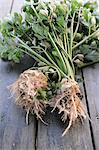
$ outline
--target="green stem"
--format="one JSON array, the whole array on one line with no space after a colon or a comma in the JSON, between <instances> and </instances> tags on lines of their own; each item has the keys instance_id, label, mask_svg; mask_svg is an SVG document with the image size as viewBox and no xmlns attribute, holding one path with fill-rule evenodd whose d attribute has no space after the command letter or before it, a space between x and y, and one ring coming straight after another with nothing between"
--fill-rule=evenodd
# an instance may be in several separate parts
<instances>
[{"instance_id":1,"label":"green stem","mask_svg":"<svg viewBox=\"0 0 99 150\"><path fill-rule=\"evenodd\" d=\"M57 66L57 65L49 55L46 51L47 50L44 50L42 49L45 54L51 62L60 72L64 77L68 77L67 76L60 68L60 67Z\"/></svg>"},{"instance_id":2,"label":"green stem","mask_svg":"<svg viewBox=\"0 0 99 150\"><path fill-rule=\"evenodd\" d=\"M39 60L41 59L39 59L27 51L24 50L20 48L20 50L34 59L38 62L43 62ZM21 46L21 45L20 44L20 46Z\"/></svg>"},{"instance_id":3,"label":"green stem","mask_svg":"<svg viewBox=\"0 0 99 150\"><path fill-rule=\"evenodd\" d=\"M66 39L66 35L64 33L64 43L66 52L67 54L67 46Z\"/></svg>"},{"instance_id":4,"label":"green stem","mask_svg":"<svg viewBox=\"0 0 99 150\"><path fill-rule=\"evenodd\" d=\"M38 19L40 20L40 18L37 12L32 3L31 2L31 7L33 10Z\"/></svg>"},{"instance_id":5,"label":"green stem","mask_svg":"<svg viewBox=\"0 0 99 150\"><path fill-rule=\"evenodd\" d=\"M45 27L46 27L41 20L41 19L38 14L35 8L32 4L31 2L31 7L33 10L35 14L39 20L42 26Z\"/></svg>"},{"instance_id":6,"label":"green stem","mask_svg":"<svg viewBox=\"0 0 99 150\"><path fill-rule=\"evenodd\" d=\"M86 37L81 41L71 48L73 49L77 48L79 46L84 43L84 42L90 38L98 32L99 32L99 29L97 29L97 30L88 36Z\"/></svg>"},{"instance_id":7,"label":"green stem","mask_svg":"<svg viewBox=\"0 0 99 150\"><path fill-rule=\"evenodd\" d=\"M63 52L62 53L63 57L65 61L67 67L68 75L69 76L73 79L74 79L74 75L75 73L67 58L65 56Z\"/></svg>"},{"instance_id":8,"label":"green stem","mask_svg":"<svg viewBox=\"0 0 99 150\"><path fill-rule=\"evenodd\" d=\"M66 67L62 56L58 48L50 34L49 32L48 34L51 41L58 53L60 58L60 61L62 61L64 73L66 71Z\"/></svg>"},{"instance_id":9,"label":"green stem","mask_svg":"<svg viewBox=\"0 0 99 150\"><path fill-rule=\"evenodd\" d=\"M74 39L77 33L79 26L80 20L81 8L80 8L78 16L78 20L76 28L74 34L73 39Z\"/></svg>"},{"instance_id":10,"label":"green stem","mask_svg":"<svg viewBox=\"0 0 99 150\"><path fill-rule=\"evenodd\" d=\"M83 64L79 66L79 68L83 68L87 67L96 63L99 63L99 60L96 60L96 61L88 63Z\"/></svg>"},{"instance_id":11,"label":"green stem","mask_svg":"<svg viewBox=\"0 0 99 150\"><path fill-rule=\"evenodd\" d=\"M75 11L72 18L71 26L71 30L70 39L70 56L72 59L72 51L73 39L73 35L74 37L73 32L74 21L75 15Z\"/></svg>"},{"instance_id":12,"label":"green stem","mask_svg":"<svg viewBox=\"0 0 99 150\"><path fill-rule=\"evenodd\" d=\"M53 34L56 42L64 52L64 54L65 54L67 58L66 59L70 58L69 59L69 60L72 66L74 73L75 71L74 65L72 59L67 52L63 47L64 46L60 46L62 45L58 42L57 43L57 39L55 35L56 34ZM67 44L66 47L67 49Z\"/></svg>"},{"instance_id":13,"label":"green stem","mask_svg":"<svg viewBox=\"0 0 99 150\"><path fill-rule=\"evenodd\" d=\"M35 58L37 58L49 65L51 65L46 59L39 54L37 53L33 50L26 44L21 40L22 39L17 38L20 43L21 43L20 46L26 49L35 56L37 57Z\"/></svg>"},{"instance_id":14,"label":"green stem","mask_svg":"<svg viewBox=\"0 0 99 150\"><path fill-rule=\"evenodd\" d=\"M67 42L68 52L69 53L70 48L68 35L67 30L66 32L66 38Z\"/></svg>"}]
</instances>

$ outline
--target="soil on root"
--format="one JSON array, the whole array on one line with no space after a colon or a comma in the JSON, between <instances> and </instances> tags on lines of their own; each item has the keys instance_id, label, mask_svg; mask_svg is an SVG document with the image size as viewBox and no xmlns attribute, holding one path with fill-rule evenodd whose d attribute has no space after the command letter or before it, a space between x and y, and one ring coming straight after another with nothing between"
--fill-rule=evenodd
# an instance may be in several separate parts
<instances>
[{"instance_id":1,"label":"soil on root","mask_svg":"<svg viewBox=\"0 0 99 150\"><path fill-rule=\"evenodd\" d=\"M67 78L62 79L60 88L57 91L55 96L54 94L52 100L46 101L37 98L38 94L38 89L43 88L47 88L48 86L48 79L41 71L35 70L31 70L29 69L22 73L18 79L11 87L11 91L16 97L16 104L24 108L27 112L26 120L28 123L28 116L29 112L36 114L37 118L38 118L44 123L45 123L42 118L42 117L45 113L45 110L48 105L53 108L52 112L53 111L56 109L58 109L58 113L62 115L61 119L62 119L63 122L66 122L69 117L69 122L67 127L63 133L62 136L64 136L74 122L76 122L76 121L79 117L81 120L86 119L86 110L84 105L81 100L82 99L82 95L78 84L76 81L69 79L65 79Z\"/></svg>"},{"instance_id":2,"label":"soil on root","mask_svg":"<svg viewBox=\"0 0 99 150\"><path fill-rule=\"evenodd\" d=\"M43 123L44 121L42 119L42 115L46 114L45 113L44 111L47 105L46 101L45 101L38 99L37 98L37 90L40 88L46 88L48 84L48 80L46 76L40 71L36 70L29 70L31 69L24 71L19 77L17 81L12 85L11 84L10 90L11 88L11 93L15 95L16 101L15 99L15 103L23 108L27 111L27 117L29 113L30 112L36 114L37 118L39 118ZM28 120L27 118L26 116L26 120Z\"/></svg>"},{"instance_id":3,"label":"soil on root","mask_svg":"<svg viewBox=\"0 0 99 150\"><path fill-rule=\"evenodd\" d=\"M86 110L84 105L81 100L82 99L82 95L78 84L76 81L70 79L66 79L64 78L61 82L61 86L59 90L57 91L57 95L53 98L50 104L51 107L53 107L52 113L55 109L58 109L58 113L63 115L62 116L61 118L63 122L67 122L66 121L69 117L69 123L67 127L63 133L62 136L64 136L74 122L79 118L80 118L82 122L83 119L86 119Z\"/></svg>"}]
</instances>

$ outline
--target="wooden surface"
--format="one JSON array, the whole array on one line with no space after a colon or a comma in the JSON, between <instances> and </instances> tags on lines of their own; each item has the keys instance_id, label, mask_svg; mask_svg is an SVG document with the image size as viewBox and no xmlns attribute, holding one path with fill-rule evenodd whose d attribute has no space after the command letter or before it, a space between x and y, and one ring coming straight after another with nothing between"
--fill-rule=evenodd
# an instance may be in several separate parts
<instances>
[{"instance_id":1,"label":"wooden surface","mask_svg":"<svg viewBox=\"0 0 99 150\"><path fill-rule=\"evenodd\" d=\"M21 150L28 150L26 149L34 150L35 146L35 129L36 127L35 120L32 115L29 125L26 125L25 120L25 111L17 107L14 103L13 98L11 98L11 95L7 87L13 83L18 77L18 76L21 72L29 67L29 66L25 68L22 66L26 66L27 63L26 61L26 64L14 65L13 64L0 61L0 150L10 150L14 149Z\"/></svg>"},{"instance_id":2,"label":"wooden surface","mask_svg":"<svg viewBox=\"0 0 99 150\"><path fill-rule=\"evenodd\" d=\"M13 1L12 0L6 1L8 0L0 0L0 19L1 19L8 15L11 11Z\"/></svg>"},{"instance_id":3,"label":"wooden surface","mask_svg":"<svg viewBox=\"0 0 99 150\"><path fill-rule=\"evenodd\" d=\"M26 115L25 111L21 109L14 104L14 99L10 97L11 95L7 87L10 85L18 78L19 74L33 65L33 60L27 57L26 57L24 62L24 57L20 65L16 65L12 63L8 62L4 62L0 60L0 150L99 150L99 142L98 144L99 136L99 82L99 64L93 66L89 68L85 68L81 73L80 71L80 76L82 76L83 81L80 85L84 96L83 101L85 104L89 114L92 121L90 123L87 118L83 125L79 122L71 128L69 132L63 137L61 136L63 132L66 127L66 124L63 124L60 119L60 118L55 111L52 115L49 109L48 108L47 113L44 119L48 124L48 126L44 125L42 122L38 121L32 116L29 117L29 125L26 125L25 120L25 115ZM21 11L21 8L24 0L0 0L0 18L4 18L8 13L17 11Z\"/></svg>"},{"instance_id":4,"label":"wooden surface","mask_svg":"<svg viewBox=\"0 0 99 150\"><path fill-rule=\"evenodd\" d=\"M4 62L0 60L0 150L35 150L35 141L36 123L34 117L30 117L30 124L28 125L26 125L25 120L25 115L26 115L25 111L17 107L14 103L14 99L10 97L12 96L11 95L7 87L13 83L18 77L21 72L30 67L31 67L32 63L31 59L26 58L28 59L26 60L25 58L25 61L23 60L20 65L15 65L11 63ZM19 4L20 0L15 0L12 2L5 0L0 1L0 6L1 10L0 11L6 15L9 13L12 8L17 6L16 3L18 2ZM22 5L17 5L19 6L16 11L20 10L20 9ZM3 16L4 18L3 14L0 13L0 16ZM12 5L13 3L13 7Z\"/></svg>"},{"instance_id":5,"label":"wooden surface","mask_svg":"<svg viewBox=\"0 0 99 150\"><path fill-rule=\"evenodd\" d=\"M93 150L93 147L91 139L91 134L88 120L85 121L84 124L82 124L79 122L70 129L64 137L61 136L66 127L65 123L64 126L62 121L61 123L60 117L56 116L56 113L51 114L48 112L44 121L48 123L48 127L46 127L39 121L38 125L38 129L37 146L37 150L70 150ZM84 94L83 102L86 104L85 98L84 91L82 83L81 82L80 87L82 88L83 96ZM44 142L45 141L47 142Z\"/></svg>"},{"instance_id":6,"label":"wooden surface","mask_svg":"<svg viewBox=\"0 0 99 150\"><path fill-rule=\"evenodd\" d=\"M87 97L87 101L89 110L90 117L92 121L91 122L92 131L94 143L96 150L99 150L99 64L97 64L92 67L84 69L83 74L85 82L85 88Z\"/></svg>"}]
</instances>

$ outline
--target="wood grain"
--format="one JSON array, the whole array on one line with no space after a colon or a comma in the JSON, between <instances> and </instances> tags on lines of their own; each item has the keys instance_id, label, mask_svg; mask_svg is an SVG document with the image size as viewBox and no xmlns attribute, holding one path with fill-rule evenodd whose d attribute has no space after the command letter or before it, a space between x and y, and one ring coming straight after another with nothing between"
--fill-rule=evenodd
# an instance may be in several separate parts
<instances>
[{"instance_id":1,"label":"wood grain","mask_svg":"<svg viewBox=\"0 0 99 150\"><path fill-rule=\"evenodd\" d=\"M7 13L10 13L12 2L13 4L13 0L8 0L10 1L6 0L0 0L0 18L3 18L9 14Z\"/></svg>"},{"instance_id":2,"label":"wood grain","mask_svg":"<svg viewBox=\"0 0 99 150\"><path fill-rule=\"evenodd\" d=\"M30 117L29 125L26 125L25 120L25 115L26 115L25 111L20 108L17 107L14 103L14 98L9 97L11 96L11 95L7 87L13 83L18 77L21 72L31 66L29 62L25 60L26 64L22 63L23 64L17 65L13 65L15 64L0 61L0 150L10 150L14 147L15 150L25 150L29 149L30 150L34 150L35 148L35 120L33 116ZM29 66L25 65L29 63Z\"/></svg>"},{"instance_id":3,"label":"wood grain","mask_svg":"<svg viewBox=\"0 0 99 150\"><path fill-rule=\"evenodd\" d=\"M48 123L48 126L46 126L40 122L39 121L38 128L37 146L37 150L93 150L93 146L92 143L90 130L89 126L89 122L87 119L82 125L80 122L76 122L78 123L74 125L73 126L67 133L64 137L61 136L63 132L66 127L66 124L63 124L60 119L60 115L59 117L55 111L52 115L48 109L47 114L47 116L46 114L44 121ZM83 100L86 105L85 96ZM80 86L83 88L82 82ZM82 90L84 93L83 89Z\"/></svg>"},{"instance_id":4,"label":"wood grain","mask_svg":"<svg viewBox=\"0 0 99 150\"><path fill-rule=\"evenodd\" d=\"M93 65L92 67L87 67L87 68L83 70L83 72L85 83L86 92L88 104L90 116L92 121L91 122L92 130L93 134L93 138L95 147L96 150L99 150L99 64L95 64L97 65Z\"/></svg>"},{"instance_id":5,"label":"wood grain","mask_svg":"<svg viewBox=\"0 0 99 150\"><path fill-rule=\"evenodd\" d=\"M13 0L13 3L12 12L22 12L22 7L24 3L24 0Z\"/></svg>"},{"instance_id":6,"label":"wood grain","mask_svg":"<svg viewBox=\"0 0 99 150\"><path fill-rule=\"evenodd\" d=\"M18 78L19 74L33 65L33 60L28 57L24 57L20 64L14 64L10 62L5 62L0 60L0 150L34 150L35 148L35 120L33 116L31 116L29 122L30 122L28 126L27 124L26 126L25 119L26 112L22 109L18 107L14 104L15 99L11 97L11 93L9 92L8 87L10 85ZM19 4L21 5L17 5L18 0L14 0L14 3L11 2L11 0L9 0L9 2L6 0L0 0L0 17L3 17L9 13L12 7L12 11L14 6L18 12L20 9L22 3ZM13 8L12 5L12 3L13 4Z\"/></svg>"},{"instance_id":7,"label":"wood grain","mask_svg":"<svg viewBox=\"0 0 99 150\"><path fill-rule=\"evenodd\" d=\"M47 122L48 126L42 124L39 120L38 125L38 132L36 133L36 124L35 119L32 115L29 120L30 124L26 126L25 119L25 115L26 115L25 111L21 109L14 104L14 98L9 97L11 96L11 95L7 87L10 85L18 78L19 74L33 65L33 60L28 57L24 57L20 64L21 65L14 64L10 62L4 62L0 60L0 150L34 150L35 148L38 150L95 150L99 150L99 145L98 141L99 137L99 103L98 99L99 95L98 88L99 90L99 76L98 78L99 70L99 66L94 64L94 68L87 68L83 70L84 79L85 83L85 89L83 88L83 84L81 84L82 90L84 94L84 90L86 90L86 96L87 98L85 101L85 95L83 100L86 106L86 101L87 99L88 101L88 105L90 114L92 121L91 125L92 127L92 132L90 130L89 122L87 119L82 126L80 122L79 122L70 129L67 134L63 137L61 136L63 132L67 125L62 123L60 119L60 115L59 117L55 111L52 115L50 112L50 108L47 109L46 115L44 118L45 122ZM0 0L0 18L4 18L8 13L17 11L21 13L21 8L24 0ZM92 144L93 141L95 146L93 149L93 143ZM35 146L35 138L36 140L36 147ZM92 138L90 133L94 133L92 134ZM36 138L36 134L37 134L37 140Z\"/></svg>"}]
</instances>

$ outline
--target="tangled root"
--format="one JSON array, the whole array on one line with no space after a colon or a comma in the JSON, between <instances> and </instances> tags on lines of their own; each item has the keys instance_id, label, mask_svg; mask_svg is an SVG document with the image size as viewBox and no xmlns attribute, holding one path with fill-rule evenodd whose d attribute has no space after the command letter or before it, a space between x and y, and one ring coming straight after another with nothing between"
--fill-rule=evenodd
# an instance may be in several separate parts
<instances>
[{"instance_id":1,"label":"tangled root","mask_svg":"<svg viewBox=\"0 0 99 150\"><path fill-rule=\"evenodd\" d=\"M11 89L12 94L14 94L16 98L16 99L15 103L20 106L24 108L27 112L26 121L28 124L28 116L29 112L36 114L37 118L38 118L43 122L42 118L41 116L46 113L44 111L46 107L46 102L42 100L38 100L37 97L37 90L40 88L46 88L48 83L47 81L48 81L46 76L40 71L36 70L26 70L26 71L22 73L16 82L12 85L10 89Z\"/></svg>"},{"instance_id":2,"label":"tangled root","mask_svg":"<svg viewBox=\"0 0 99 150\"><path fill-rule=\"evenodd\" d=\"M59 114L62 114L62 118L61 118L64 123L69 117L69 123L67 127L63 133L62 136L64 136L71 126L79 117L82 121L82 119L86 119L86 112L85 107L81 100L82 97L81 92L79 86L76 81L70 79L66 79L64 78L61 83L62 84L60 89L58 90L57 94L52 100L51 105L53 108L52 113L57 107Z\"/></svg>"},{"instance_id":3,"label":"tangled root","mask_svg":"<svg viewBox=\"0 0 99 150\"><path fill-rule=\"evenodd\" d=\"M38 118L44 123L45 123L42 119L42 115L46 114L45 113L45 109L49 104L52 108L53 106L53 112L56 108L58 109L58 113L62 115L61 119L62 119L63 122L66 122L67 118L69 118L69 122L67 127L63 133L62 136L64 136L74 122L79 118L82 119L80 120L86 119L86 111L84 106L81 100L82 98L81 92L79 86L77 82L73 80L64 78L61 82L61 87L57 90L57 94L51 99L51 102L46 101L37 98L38 94L38 89L43 88L47 88L48 86L48 80L46 76L40 71L36 70L26 70L26 71L22 73L16 82L11 86L11 90L12 92L16 97L16 104L22 107L27 111L26 121L28 124L28 116L29 112L36 114L37 118Z\"/></svg>"}]
</instances>

